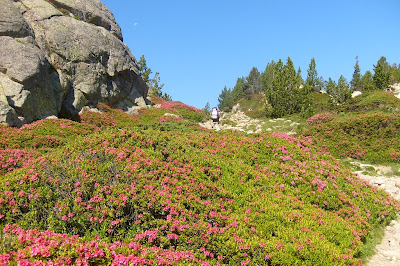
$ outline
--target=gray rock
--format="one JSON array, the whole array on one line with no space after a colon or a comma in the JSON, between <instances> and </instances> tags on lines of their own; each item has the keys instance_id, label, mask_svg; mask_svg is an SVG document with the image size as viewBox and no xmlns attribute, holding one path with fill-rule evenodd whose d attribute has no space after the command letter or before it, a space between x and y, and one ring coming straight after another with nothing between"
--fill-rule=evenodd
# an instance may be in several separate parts
<instances>
[{"instance_id":1,"label":"gray rock","mask_svg":"<svg viewBox=\"0 0 400 266\"><path fill-rule=\"evenodd\" d=\"M20 7L21 11L23 11L25 20L32 22L35 21L40 21L51 18L51 17L56 16L62 16L63 14L55 7L47 1L43 0L21 0L22 5Z\"/></svg>"},{"instance_id":2,"label":"gray rock","mask_svg":"<svg viewBox=\"0 0 400 266\"><path fill-rule=\"evenodd\" d=\"M6 98L9 106L14 109L18 116L24 117L24 121L30 122L45 117L53 115L57 115L61 107L61 99L57 99L57 94L61 89L58 79L58 75L54 73L44 54L37 46L33 44L33 40L29 37L22 40L4 36L0 36L0 69L4 70L0 75L0 86L3 88L0 94ZM13 51L12 53L7 51Z\"/></svg>"},{"instance_id":3,"label":"gray rock","mask_svg":"<svg viewBox=\"0 0 400 266\"><path fill-rule=\"evenodd\" d=\"M60 79L65 91L64 102L62 109L63 114L74 116L85 106L94 106L99 102L104 102L110 105L127 111L134 106L141 106L146 105L145 97L147 97L148 86L139 76L136 60L125 45L117 38L107 30L66 16L61 16L45 20L34 27L37 38L42 40L38 42L46 51L51 64L56 66L59 70Z\"/></svg>"},{"instance_id":4,"label":"gray rock","mask_svg":"<svg viewBox=\"0 0 400 266\"><path fill-rule=\"evenodd\" d=\"M112 13L101 1L97 0L50 0L51 3L60 10L62 10L64 13L69 12L77 19L102 27L109 31L122 41L123 40L120 26L116 22L114 17Z\"/></svg>"},{"instance_id":5,"label":"gray rock","mask_svg":"<svg viewBox=\"0 0 400 266\"><path fill-rule=\"evenodd\" d=\"M0 0L0 15L1 13L0 22L0 36L9 36L17 38L29 36L32 36L33 32L30 26L24 19L19 11L15 6L11 0Z\"/></svg>"},{"instance_id":6,"label":"gray rock","mask_svg":"<svg viewBox=\"0 0 400 266\"><path fill-rule=\"evenodd\" d=\"M138 108L148 105L147 95L149 87L139 75L138 68L136 60L122 40L121 30L110 10L99 0L22 0L18 1L0 0L0 12L2 12L0 24L0 84L2 88L0 94L3 98L0 115L0 121L11 121L12 125L31 122L35 120L54 116L73 117L79 114L80 110L85 106L94 107L101 102L115 108L119 108L127 112L132 113ZM20 121L15 122L15 116Z\"/></svg>"},{"instance_id":7,"label":"gray rock","mask_svg":"<svg viewBox=\"0 0 400 266\"><path fill-rule=\"evenodd\" d=\"M15 110L10 107L7 102L0 100L0 124L6 124L12 126L20 126L20 122L16 113Z\"/></svg>"}]
</instances>

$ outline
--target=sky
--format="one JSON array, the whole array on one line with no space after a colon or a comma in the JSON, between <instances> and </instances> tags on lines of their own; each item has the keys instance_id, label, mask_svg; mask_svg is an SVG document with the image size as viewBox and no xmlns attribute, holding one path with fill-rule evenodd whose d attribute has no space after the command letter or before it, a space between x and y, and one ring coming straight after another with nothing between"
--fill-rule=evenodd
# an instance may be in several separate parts
<instances>
[{"instance_id":1,"label":"sky","mask_svg":"<svg viewBox=\"0 0 400 266\"><path fill-rule=\"evenodd\" d=\"M305 80L310 62L314 56L318 75L327 80L330 76L336 82L342 74L350 83L357 55L362 75L368 70L372 71L375 63L384 55L389 63L400 63L400 0L341 0L329 1L275 0L185 0L101 0L111 10L121 28L125 43L138 61L143 54L152 73L159 72L160 82L165 84L162 91L171 95L172 99L199 108L204 108L207 103L212 107L218 105L218 97L224 88L234 88L238 77L247 77L253 66L263 73L268 62L281 60L285 62L290 56L296 69L300 67Z\"/></svg>"}]
</instances>

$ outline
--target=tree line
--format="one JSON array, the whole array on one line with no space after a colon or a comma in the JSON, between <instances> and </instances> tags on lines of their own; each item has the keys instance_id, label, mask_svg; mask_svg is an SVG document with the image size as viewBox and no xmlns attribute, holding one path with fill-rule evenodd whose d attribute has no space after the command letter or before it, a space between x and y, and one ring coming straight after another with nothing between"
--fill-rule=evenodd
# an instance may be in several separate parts
<instances>
[{"instance_id":1,"label":"tree line","mask_svg":"<svg viewBox=\"0 0 400 266\"><path fill-rule=\"evenodd\" d=\"M303 80L300 67L296 72L293 62L289 56L284 64L280 58L277 62L272 60L266 67L264 71L260 73L256 67L252 68L248 76L238 78L236 84L233 88L224 87L218 98L219 103L218 106L221 111L231 111L232 107L242 98L249 98L256 93L265 96L266 102L265 107L265 115L271 117L281 117L287 115L298 113L302 114L306 116L312 115L313 93L319 92L323 92L328 94L332 103L337 105L345 102L350 98L353 91L364 91L385 90L392 84L400 82L400 65L393 64L389 64L383 55L374 66L374 74L368 70L362 75L360 69L359 62L357 57L351 82L348 82L342 74L337 81L329 77L327 81L317 73L315 58L311 59L307 73L307 79Z\"/></svg>"}]
</instances>

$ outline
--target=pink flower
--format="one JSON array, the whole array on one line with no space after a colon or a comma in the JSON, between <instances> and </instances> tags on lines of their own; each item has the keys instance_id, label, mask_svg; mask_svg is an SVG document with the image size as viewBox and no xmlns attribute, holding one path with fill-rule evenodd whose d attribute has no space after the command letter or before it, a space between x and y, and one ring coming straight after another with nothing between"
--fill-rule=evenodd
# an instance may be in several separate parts
<instances>
[{"instance_id":1,"label":"pink flower","mask_svg":"<svg viewBox=\"0 0 400 266\"><path fill-rule=\"evenodd\" d=\"M171 233L167 235L168 238L172 240L173 239L177 240L179 237L177 234Z\"/></svg>"},{"instance_id":2,"label":"pink flower","mask_svg":"<svg viewBox=\"0 0 400 266\"><path fill-rule=\"evenodd\" d=\"M277 250L281 250L280 249L283 245L283 243L277 242L276 243L277 247L276 248Z\"/></svg>"},{"instance_id":3,"label":"pink flower","mask_svg":"<svg viewBox=\"0 0 400 266\"><path fill-rule=\"evenodd\" d=\"M113 221L112 220L111 225L117 225L119 222L120 224L120 221L122 220L118 219Z\"/></svg>"}]
</instances>

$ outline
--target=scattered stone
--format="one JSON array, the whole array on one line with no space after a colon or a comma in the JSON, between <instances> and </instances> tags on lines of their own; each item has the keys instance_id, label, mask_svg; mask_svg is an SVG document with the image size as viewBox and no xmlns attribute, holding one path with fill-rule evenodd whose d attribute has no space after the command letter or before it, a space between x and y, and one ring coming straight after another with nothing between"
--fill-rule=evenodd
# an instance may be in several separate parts
<instances>
[{"instance_id":1,"label":"scattered stone","mask_svg":"<svg viewBox=\"0 0 400 266\"><path fill-rule=\"evenodd\" d=\"M380 186L380 185L384 184L385 181L382 179L378 179L374 181L373 180L373 184L376 184Z\"/></svg>"},{"instance_id":2,"label":"scattered stone","mask_svg":"<svg viewBox=\"0 0 400 266\"><path fill-rule=\"evenodd\" d=\"M351 96L353 98L354 98L362 94L362 92L360 91L354 91Z\"/></svg>"},{"instance_id":3,"label":"scattered stone","mask_svg":"<svg viewBox=\"0 0 400 266\"><path fill-rule=\"evenodd\" d=\"M395 186L398 188L400 188L400 181L396 181Z\"/></svg>"},{"instance_id":4,"label":"scattered stone","mask_svg":"<svg viewBox=\"0 0 400 266\"><path fill-rule=\"evenodd\" d=\"M166 113L162 116L167 116L179 118L179 115L174 114L170 113Z\"/></svg>"}]
</instances>

